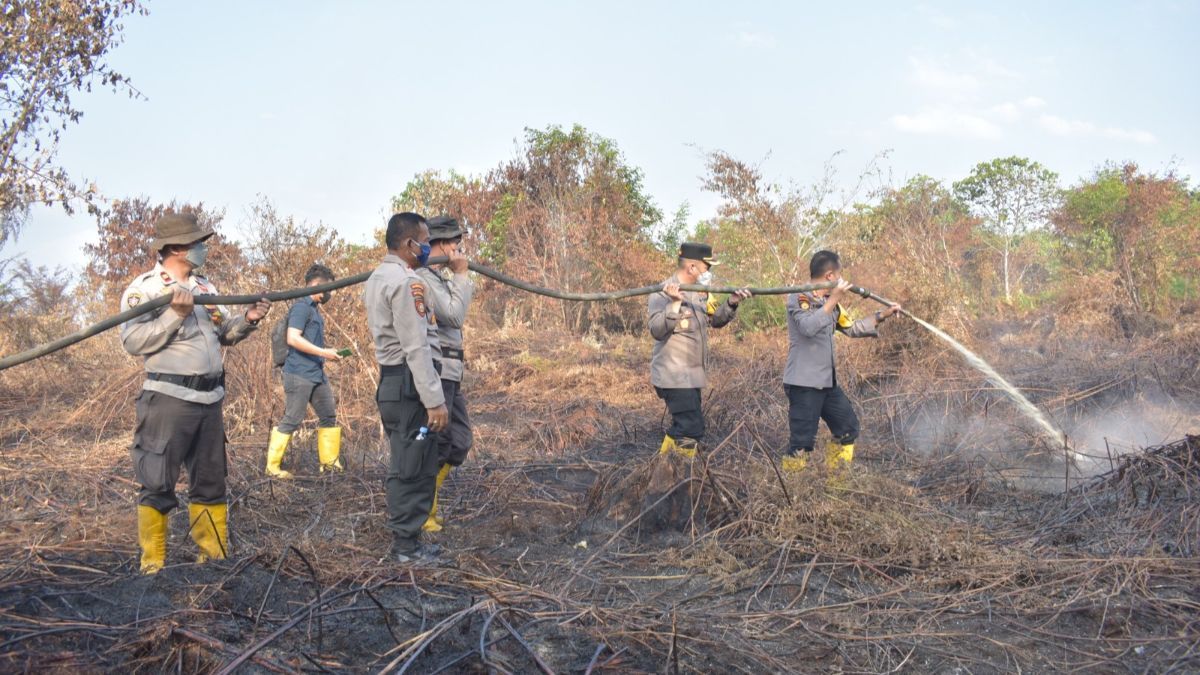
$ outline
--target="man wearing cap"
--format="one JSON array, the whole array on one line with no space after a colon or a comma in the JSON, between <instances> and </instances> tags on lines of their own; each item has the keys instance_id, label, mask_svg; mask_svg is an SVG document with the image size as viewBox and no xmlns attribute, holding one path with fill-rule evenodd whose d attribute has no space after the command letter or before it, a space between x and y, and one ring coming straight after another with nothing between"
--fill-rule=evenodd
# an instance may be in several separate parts
<instances>
[{"instance_id":1,"label":"man wearing cap","mask_svg":"<svg viewBox=\"0 0 1200 675\"><path fill-rule=\"evenodd\" d=\"M427 305L436 321L430 325L432 354L440 369L441 383L450 418L447 432L439 434L438 458L440 467L436 479L432 507L422 528L429 533L442 530L442 520L438 515L438 498L440 490L450 470L462 464L473 443L473 436L467 410L467 402L460 389L464 371L463 327L468 306L474 291L468 272L468 261L459 249L465 231L453 217L439 216L428 221L432 257L446 256L449 262L436 268L422 267L416 271L425 283Z\"/></svg>"},{"instance_id":2,"label":"man wearing cap","mask_svg":"<svg viewBox=\"0 0 1200 675\"><path fill-rule=\"evenodd\" d=\"M414 270L426 264L431 251L427 222L421 215L407 212L391 216L384 236L388 253L367 281L364 296L380 374L376 397L381 420L389 440L389 467L385 484L389 528L393 534L391 557L399 563L436 561L441 547L420 542L422 527L432 507L436 476L439 470L437 436L447 428L448 414L440 378L432 356L429 326L436 322L427 304L427 289Z\"/></svg>"},{"instance_id":3,"label":"man wearing cap","mask_svg":"<svg viewBox=\"0 0 1200 675\"><path fill-rule=\"evenodd\" d=\"M172 296L170 304L122 324L120 334L125 351L144 358L146 378L136 402L137 423L131 453L139 489L138 506L138 534L141 551L140 570L150 575L165 565L168 514L178 503L174 490L181 466L186 466L189 483L189 532L200 550L198 562L228 556L226 489L226 460L222 405L225 393L222 346L235 344L250 335L271 307L265 298L239 314L223 306L196 306L192 294L218 294L216 286L194 271L205 263L212 230L200 225L194 214L166 214L155 223L156 236L151 245L160 260L151 271L138 277L123 293L120 309L127 310L165 294Z\"/></svg>"},{"instance_id":4,"label":"man wearing cap","mask_svg":"<svg viewBox=\"0 0 1200 675\"><path fill-rule=\"evenodd\" d=\"M684 457L694 457L699 443L703 439L705 428L701 407L701 390L706 386L709 355L708 328L720 328L733 320L739 303L752 295L747 289L739 290L723 302L706 292L680 290L680 285L693 284L710 285L712 280L711 268L718 264L709 245L689 242L681 245L676 273L664 283L663 290L650 296L648 302L649 330L655 340L651 360L651 381L659 397L664 400L672 420L660 448L660 454L667 454L673 451Z\"/></svg>"},{"instance_id":5,"label":"man wearing cap","mask_svg":"<svg viewBox=\"0 0 1200 675\"><path fill-rule=\"evenodd\" d=\"M803 470L813 449L820 419L825 420L832 436L825 455L826 468L831 471L845 468L853 461L854 443L859 434L859 420L849 400L836 379L833 338L836 331L852 338L877 337L879 325L902 309L898 304L857 320L851 320L840 303L852 286L843 279L838 254L822 249L810 259L810 276L812 283L837 282L834 288L789 295L786 301L789 333L789 352L783 379L785 392L789 402L789 447L781 462L784 471L793 472Z\"/></svg>"}]
</instances>

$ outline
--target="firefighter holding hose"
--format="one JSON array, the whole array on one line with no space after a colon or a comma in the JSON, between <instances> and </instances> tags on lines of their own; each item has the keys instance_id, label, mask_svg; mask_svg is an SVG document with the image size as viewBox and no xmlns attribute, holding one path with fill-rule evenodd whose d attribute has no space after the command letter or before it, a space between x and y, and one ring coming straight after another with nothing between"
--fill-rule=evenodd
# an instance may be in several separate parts
<instances>
[{"instance_id":1,"label":"firefighter holding hose","mask_svg":"<svg viewBox=\"0 0 1200 675\"><path fill-rule=\"evenodd\" d=\"M742 288L723 301L705 292L680 290L679 285L692 284L710 285L712 278L711 268L718 264L709 245L689 242L681 245L675 274L665 282L662 291L648 296L648 326L654 341L651 360L651 382L657 394L665 403L672 420L660 448L660 454L676 453L686 458L693 458L705 433L705 424L701 408L701 392L706 385L709 360L708 332L710 328L720 328L731 322L741 301L752 296L750 291Z\"/></svg>"},{"instance_id":2,"label":"firefighter holding hose","mask_svg":"<svg viewBox=\"0 0 1200 675\"><path fill-rule=\"evenodd\" d=\"M804 469L814 445L820 419L825 421L832 435L825 458L827 468L832 471L846 467L853 461L854 445L860 430L858 418L848 398L839 385L836 374L833 340L835 331L853 338L878 337L877 327L902 309L897 303L856 321L850 319L841 302L852 286L842 278L839 256L835 252L821 250L810 259L810 275L813 283L836 282L835 288L788 295L786 303L788 316L789 350L783 381L789 404L789 447L781 462L784 471L795 472Z\"/></svg>"},{"instance_id":3,"label":"firefighter holding hose","mask_svg":"<svg viewBox=\"0 0 1200 675\"><path fill-rule=\"evenodd\" d=\"M209 239L215 232L201 225L194 214L166 214L157 221L151 247L160 258L152 270L138 277L122 294L121 309L128 310L164 294L171 294L170 304L122 324L120 334L125 351L144 358L146 377L136 401L137 424L131 452L138 489L138 537L141 550L140 569L144 574L156 574L165 564L169 512L179 504L174 489L181 467L187 467L190 534L199 548L198 562L227 557L229 551L226 496L226 454L222 404L225 393L222 346L236 344L251 334L271 308L264 298L240 314L221 306L196 306L193 294L217 294L217 289L208 279L195 273L207 260Z\"/></svg>"}]
</instances>

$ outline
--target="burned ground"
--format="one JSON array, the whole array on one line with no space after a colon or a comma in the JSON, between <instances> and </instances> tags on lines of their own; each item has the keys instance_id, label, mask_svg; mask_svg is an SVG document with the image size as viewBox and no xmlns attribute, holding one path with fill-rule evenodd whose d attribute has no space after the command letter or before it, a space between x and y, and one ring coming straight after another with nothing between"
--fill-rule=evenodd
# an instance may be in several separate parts
<instances>
[{"instance_id":1,"label":"burned ground","mask_svg":"<svg viewBox=\"0 0 1200 675\"><path fill-rule=\"evenodd\" d=\"M867 426L852 473L831 477L818 468L783 477L771 465L785 437L785 405L777 382L784 344L778 335L720 336L715 345L718 377L705 402L712 429L707 450L672 488L710 502L685 528L659 528L644 494L624 506L622 519L605 518L656 472L662 409L645 381L646 341L628 338L553 339L512 328L473 343L472 378L467 384L477 427L477 450L467 465L451 474L443 496L448 528L436 538L451 552L444 567L406 567L389 563L383 517L383 448L361 378L339 378L350 471L337 477L317 474L312 438L301 433L285 465L302 475L291 483L267 479L262 470L267 423L240 414L245 397L229 400L232 559L195 566L183 511L173 513L167 568L152 578L136 574L135 513L127 447L137 370L128 364L93 379L86 397L28 385L5 373L0 526L0 665L5 671L268 672L311 671L494 672L972 672L1072 670L1182 672L1200 669L1200 500L1200 440L1180 428L1176 442L1142 452L1090 447L1105 457L1096 477L1071 475L1054 449L1039 448L987 385L937 349L909 358L847 346L845 372ZM1194 335L1109 346L1101 368L1074 337L1048 340L1045 325L1024 333L999 329L984 354L1073 432L1121 402L1152 395L1183 409L1195 403ZM935 435L915 433L914 410L943 425ZM1145 364L1147 353L1173 370L1158 378ZM1023 345L1035 333L1042 352Z\"/></svg>"}]
</instances>

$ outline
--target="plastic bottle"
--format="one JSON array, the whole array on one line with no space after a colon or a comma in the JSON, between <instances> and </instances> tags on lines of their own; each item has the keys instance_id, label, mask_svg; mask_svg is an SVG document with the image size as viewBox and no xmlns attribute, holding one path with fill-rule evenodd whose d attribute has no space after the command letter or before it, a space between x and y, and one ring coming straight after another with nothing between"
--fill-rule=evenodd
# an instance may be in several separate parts
<instances>
[{"instance_id":1,"label":"plastic bottle","mask_svg":"<svg viewBox=\"0 0 1200 675\"><path fill-rule=\"evenodd\" d=\"M419 430L419 431L414 440L424 440L427 436L429 429L423 425Z\"/></svg>"}]
</instances>

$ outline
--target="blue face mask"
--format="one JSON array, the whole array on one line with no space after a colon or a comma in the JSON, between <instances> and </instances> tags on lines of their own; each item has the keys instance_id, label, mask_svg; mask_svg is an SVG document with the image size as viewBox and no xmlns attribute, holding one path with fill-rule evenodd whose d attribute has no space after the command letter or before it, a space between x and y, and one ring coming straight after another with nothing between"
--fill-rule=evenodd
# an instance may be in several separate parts
<instances>
[{"instance_id":1,"label":"blue face mask","mask_svg":"<svg viewBox=\"0 0 1200 675\"><path fill-rule=\"evenodd\" d=\"M419 252L416 257L418 267L424 267L426 264L431 254L431 245L426 242L417 242L413 241L413 243L417 243L419 247Z\"/></svg>"}]
</instances>

